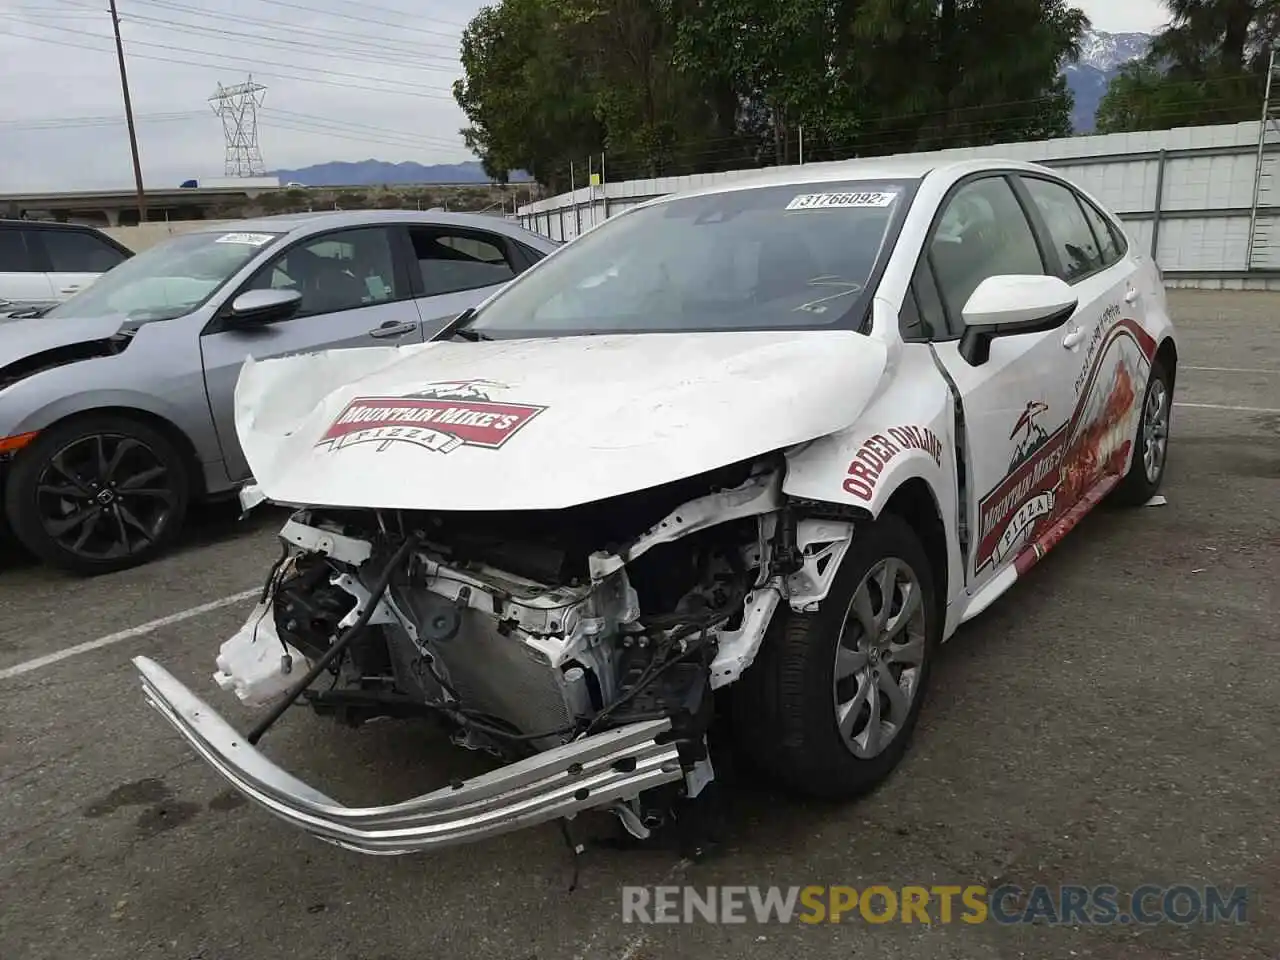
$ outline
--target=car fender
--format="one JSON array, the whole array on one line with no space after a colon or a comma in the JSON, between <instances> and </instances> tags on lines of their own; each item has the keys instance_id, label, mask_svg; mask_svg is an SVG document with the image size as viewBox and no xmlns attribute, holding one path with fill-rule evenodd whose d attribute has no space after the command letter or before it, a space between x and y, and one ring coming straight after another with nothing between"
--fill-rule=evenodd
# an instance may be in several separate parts
<instances>
[{"instance_id":1,"label":"car fender","mask_svg":"<svg viewBox=\"0 0 1280 960\"><path fill-rule=\"evenodd\" d=\"M40 431L72 416L88 413L107 408L134 410L164 419L179 429L183 429L183 416L178 407L169 403L162 397L128 389L96 390L55 398L29 412L11 432L17 434Z\"/></svg>"},{"instance_id":2,"label":"car fender","mask_svg":"<svg viewBox=\"0 0 1280 960\"><path fill-rule=\"evenodd\" d=\"M107 410L126 412L132 411L164 421L182 438L184 454L194 454L193 468L200 470L200 483L205 490L212 491L227 486L220 458L210 458L208 448L200 444L200 432L206 426L199 418L199 410L170 402L164 396L123 388L119 389L94 389L53 397L44 392L42 398L45 402L23 408L18 419L5 418L0 424L0 435L16 436L28 433L37 433L71 417Z\"/></svg>"},{"instance_id":3,"label":"car fender","mask_svg":"<svg viewBox=\"0 0 1280 960\"><path fill-rule=\"evenodd\" d=\"M0 437L41 431L68 417L107 408L136 410L168 422L181 434L205 475L206 487L211 491L227 486L219 447L216 440L205 384L197 332L203 321L199 313L178 319L143 324L119 352L73 360L35 372L0 390Z\"/></svg>"},{"instance_id":4,"label":"car fender","mask_svg":"<svg viewBox=\"0 0 1280 960\"><path fill-rule=\"evenodd\" d=\"M936 367L927 344L903 344L897 352L886 385L853 426L788 451L783 493L789 498L830 507L820 511L832 519L845 516L855 535L858 521L878 518L898 492L915 480L923 483L941 520L945 538L948 604L964 589L964 577L958 530L959 509L956 461L955 408L948 384ZM813 609L824 596L832 577L824 576L818 588L804 590L804 608Z\"/></svg>"}]
</instances>

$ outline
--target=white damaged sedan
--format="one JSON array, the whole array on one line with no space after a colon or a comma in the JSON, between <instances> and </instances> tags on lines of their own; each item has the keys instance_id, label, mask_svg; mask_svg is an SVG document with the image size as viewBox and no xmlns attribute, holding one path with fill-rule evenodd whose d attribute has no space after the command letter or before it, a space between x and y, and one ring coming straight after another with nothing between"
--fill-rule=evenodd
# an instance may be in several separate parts
<instances>
[{"instance_id":1,"label":"white damaged sedan","mask_svg":"<svg viewBox=\"0 0 1280 960\"><path fill-rule=\"evenodd\" d=\"M1162 484L1178 355L1159 269L1095 197L1040 165L989 160L956 162L926 157L804 166L634 206L555 252L426 344L338 351L245 364L237 389L237 431L255 478L245 505L266 500L294 508L257 610L217 654L215 683L264 713L246 737L151 658L135 658L147 698L217 773L266 810L321 839L373 854L433 849L603 808L639 837L716 778L708 731L718 718L730 734L724 745L801 794L852 798L889 775L907 750L938 645L993 602L1102 500L1141 505ZM381 716L436 715L459 745L500 757L492 773L381 807L348 807L286 773L253 744L301 696L317 711L355 723Z\"/></svg>"}]
</instances>

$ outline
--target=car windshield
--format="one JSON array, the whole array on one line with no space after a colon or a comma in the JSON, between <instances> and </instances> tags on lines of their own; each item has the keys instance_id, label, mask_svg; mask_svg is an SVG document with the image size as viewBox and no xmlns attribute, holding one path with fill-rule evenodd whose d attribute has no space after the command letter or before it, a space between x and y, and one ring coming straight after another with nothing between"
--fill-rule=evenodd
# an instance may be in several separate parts
<instances>
[{"instance_id":1,"label":"car windshield","mask_svg":"<svg viewBox=\"0 0 1280 960\"><path fill-rule=\"evenodd\" d=\"M905 181L858 181L745 188L669 200L622 214L564 246L481 308L466 326L472 335L494 338L561 335L732 329L775 329L836 326L866 303L870 281L915 184Z\"/></svg>"},{"instance_id":2,"label":"car windshield","mask_svg":"<svg viewBox=\"0 0 1280 960\"><path fill-rule=\"evenodd\" d=\"M122 314L133 321L163 320L183 315L200 306L210 297L252 257L283 234L277 233L225 231L201 231L176 236L144 250L104 274L93 283L46 314L50 318L73 318Z\"/></svg>"}]
</instances>

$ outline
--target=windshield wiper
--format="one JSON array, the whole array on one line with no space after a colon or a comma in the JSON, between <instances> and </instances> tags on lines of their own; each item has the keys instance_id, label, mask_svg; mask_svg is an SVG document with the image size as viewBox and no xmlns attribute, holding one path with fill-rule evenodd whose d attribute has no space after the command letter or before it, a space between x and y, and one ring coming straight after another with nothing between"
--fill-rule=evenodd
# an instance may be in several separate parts
<instances>
[{"instance_id":1,"label":"windshield wiper","mask_svg":"<svg viewBox=\"0 0 1280 960\"><path fill-rule=\"evenodd\" d=\"M10 319L25 319L42 317L57 305L48 305L50 306L21 308L11 311L7 311L3 313L3 318Z\"/></svg>"},{"instance_id":2,"label":"windshield wiper","mask_svg":"<svg viewBox=\"0 0 1280 960\"><path fill-rule=\"evenodd\" d=\"M495 339L482 332L470 329L466 325L476 316L476 309L472 306L453 319L434 336L431 340L443 340L455 336L473 342L492 340Z\"/></svg>"}]
</instances>

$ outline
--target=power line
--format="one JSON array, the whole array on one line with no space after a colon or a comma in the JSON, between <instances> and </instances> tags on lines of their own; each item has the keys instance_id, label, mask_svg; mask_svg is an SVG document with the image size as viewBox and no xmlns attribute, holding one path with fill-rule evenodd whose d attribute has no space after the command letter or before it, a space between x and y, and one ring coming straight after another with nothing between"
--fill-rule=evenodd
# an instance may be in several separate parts
<instances>
[{"instance_id":1,"label":"power line","mask_svg":"<svg viewBox=\"0 0 1280 960\"><path fill-rule=\"evenodd\" d=\"M267 129L278 127L302 133L419 149L459 149L461 141L368 124L262 106L258 115L265 120ZM104 128L118 126L124 123L123 115L89 115L26 120L18 119L0 120L0 130L31 131ZM205 111L172 111L135 114L135 121L140 124L188 121L208 118Z\"/></svg>"},{"instance_id":2,"label":"power line","mask_svg":"<svg viewBox=\"0 0 1280 960\"><path fill-rule=\"evenodd\" d=\"M254 64L254 72L265 78L296 81L353 90L363 90L384 94L412 97L454 103L453 96L425 92L419 89L401 89L342 81L317 79L270 68L261 69L264 62L247 58L214 54L166 44L148 43L144 41L127 41L130 46L141 45L204 57L221 56L225 60L239 60ZM181 59L153 54L131 52L130 56L135 59L222 70L227 69L227 63L196 62L188 58ZM15 38L102 53L111 51L81 43L52 37L12 34ZM398 81L363 77L359 75L337 73L333 71L287 63L290 69L318 72L335 77L352 77L358 80L371 79L375 82L394 83ZM49 25L42 28L103 40L108 38L90 32ZM0 18L10 18L5 14L0 12ZM416 85L405 83L408 88Z\"/></svg>"},{"instance_id":3,"label":"power line","mask_svg":"<svg viewBox=\"0 0 1280 960\"><path fill-rule=\"evenodd\" d=\"M202 56L213 56L223 60L238 61L257 67L264 63L259 59L228 54L212 53L202 50L177 46L171 44L132 39L127 41L130 47L139 46ZM325 68L308 66L303 64L288 63L289 69L323 74L329 76L360 80L372 79L362 75L342 72ZM422 93L418 84L386 78L371 78L378 82L401 85L412 89L414 94L434 99L448 100L452 102L452 97ZM44 29L97 39L106 39L95 33L61 26L47 25ZM398 92L391 89L386 89L382 92ZM161 59L153 55L146 59ZM186 63L189 61L181 60L171 62ZM0 17L6 17L6 14L0 13Z\"/></svg>"},{"instance_id":4,"label":"power line","mask_svg":"<svg viewBox=\"0 0 1280 960\"><path fill-rule=\"evenodd\" d=\"M318 8L284 0L259 0L259 2L304 13L308 18L329 17L379 26L390 26L399 33L407 32L453 40L457 40L467 24L424 15L414 12L375 5L359 1L344 0L344 5L364 12L376 12L417 21L431 22L453 28L448 32L409 25L401 22L388 23L383 19L344 13L339 10ZM203 16L248 22L250 18L211 12L201 7L193 10ZM47 0L52 3L59 3L66 7L87 10L97 10L92 4L73 0ZM153 6L184 9L183 5L165 0L133 0ZM292 29L294 25L278 21L268 21Z\"/></svg>"},{"instance_id":5,"label":"power line","mask_svg":"<svg viewBox=\"0 0 1280 960\"><path fill-rule=\"evenodd\" d=\"M443 148L437 144L406 140L392 136L375 134L365 131L357 131L345 132L336 128L317 127L293 121L277 121L272 123L269 129L285 131L292 134L316 136L321 138L346 140L370 146L392 147L416 155L438 155ZM463 149L461 143L451 146L454 151L461 153Z\"/></svg>"},{"instance_id":6,"label":"power line","mask_svg":"<svg viewBox=\"0 0 1280 960\"><path fill-rule=\"evenodd\" d=\"M377 135L412 145L429 145L446 148L456 148L461 145L459 141L423 134L415 134L406 131L332 118L298 113L278 108L263 108L263 115L274 124L281 121L298 125L307 125L318 131L325 128L333 130Z\"/></svg>"},{"instance_id":7,"label":"power line","mask_svg":"<svg viewBox=\"0 0 1280 960\"><path fill-rule=\"evenodd\" d=\"M28 120L18 119L0 120L0 129L37 131L117 126L125 122L122 114L87 116L43 118L37 120ZM135 114L135 123L155 123L181 121L196 119L206 119L208 114L203 111L174 111L146 114Z\"/></svg>"},{"instance_id":8,"label":"power line","mask_svg":"<svg viewBox=\"0 0 1280 960\"><path fill-rule=\"evenodd\" d=\"M327 30L319 27L297 25L276 20L245 16L231 16L206 11L200 8L167 0L132 0L133 3L154 7L164 11L172 11L193 14L204 20L213 20L233 23L240 26L251 25L261 26L273 30L285 30L291 37L310 36L329 43L346 43L366 46L376 51L388 50L413 56L425 56L430 59L445 59L456 61L458 54L459 46L427 41L408 41L380 35L366 34L354 35L347 31ZM155 18L147 18L134 14L128 20L147 20L154 23ZM442 50L446 54L422 53L428 50Z\"/></svg>"},{"instance_id":9,"label":"power line","mask_svg":"<svg viewBox=\"0 0 1280 960\"><path fill-rule=\"evenodd\" d=\"M373 46L363 47L356 44L334 46L302 40L260 36L255 34L141 16L134 14L129 19L133 22L150 24L156 28L200 37L209 36L219 38L241 39L272 49L298 49L312 52L316 55L331 58L335 55L340 55L345 59L382 64L393 63L417 70L445 72L452 74L459 73L457 60L451 61L451 66L437 66L421 62L424 58L447 61L447 58L433 55L412 55L407 52L391 51L396 56L388 56L388 51L380 50Z\"/></svg>"},{"instance_id":10,"label":"power line","mask_svg":"<svg viewBox=\"0 0 1280 960\"><path fill-rule=\"evenodd\" d=\"M383 21L357 15L328 10L321 11L287 0L258 0L262 3L303 12L311 16L319 14L336 17L353 21L381 26L386 25ZM458 36L458 32L446 33L419 27L413 27L402 24L395 24L395 30L453 39ZM361 2L357 5L362 9L382 12L400 16L416 16L403 11L397 11Z\"/></svg>"},{"instance_id":11,"label":"power line","mask_svg":"<svg viewBox=\"0 0 1280 960\"><path fill-rule=\"evenodd\" d=\"M420 14L414 11L408 11L361 2L350 4L354 6L358 6L360 9L386 13L396 16L406 16L425 21L436 23L455 28L464 28L466 25L457 21L452 21ZM323 14L329 11L315 11Z\"/></svg>"}]
</instances>

